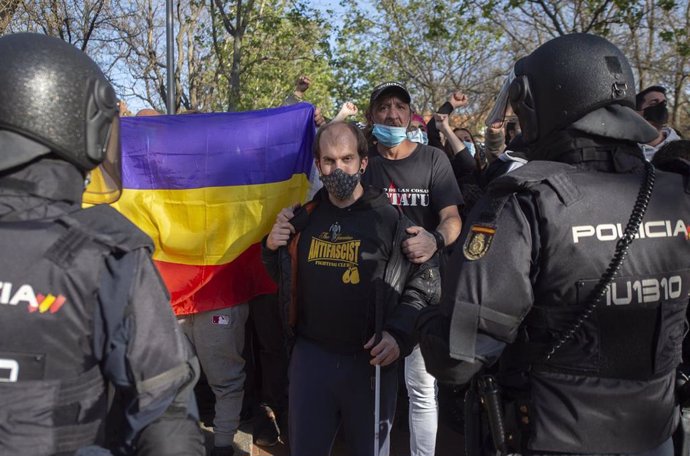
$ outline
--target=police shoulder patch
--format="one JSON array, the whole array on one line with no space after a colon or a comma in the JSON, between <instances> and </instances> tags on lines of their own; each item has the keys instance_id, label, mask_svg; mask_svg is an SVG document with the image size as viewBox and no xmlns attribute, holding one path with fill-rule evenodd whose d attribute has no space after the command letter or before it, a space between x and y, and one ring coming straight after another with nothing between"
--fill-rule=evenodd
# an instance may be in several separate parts
<instances>
[{"instance_id":1,"label":"police shoulder patch","mask_svg":"<svg viewBox=\"0 0 690 456\"><path fill-rule=\"evenodd\" d=\"M495 226L476 224L471 226L467 237L464 244L463 251L465 257L469 260L477 260L484 256L488 252L494 235L496 231Z\"/></svg>"}]
</instances>

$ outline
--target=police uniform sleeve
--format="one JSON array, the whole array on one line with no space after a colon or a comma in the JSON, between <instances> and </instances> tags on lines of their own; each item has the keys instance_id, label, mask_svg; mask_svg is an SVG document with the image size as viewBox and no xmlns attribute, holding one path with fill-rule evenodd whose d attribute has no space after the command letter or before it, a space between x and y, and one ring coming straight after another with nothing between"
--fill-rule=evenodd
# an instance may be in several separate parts
<instances>
[{"instance_id":1,"label":"police uniform sleeve","mask_svg":"<svg viewBox=\"0 0 690 456\"><path fill-rule=\"evenodd\" d=\"M115 405L110 418L122 439L115 444L116 450L128 453L135 446L136 454L183 455L204 455L203 439L199 426L193 391L199 372L198 363L172 312L167 291L146 249L137 249L121 255L113 255L106 259L107 272L102 277L99 295L102 328L96 331L95 342L101 347L105 375L115 387Z\"/></svg>"},{"instance_id":2,"label":"police uniform sleeve","mask_svg":"<svg viewBox=\"0 0 690 456\"><path fill-rule=\"evenodd\" d=\"M505 345L515 340L519 326L533 303L532 283L538 271L538 253L539 237L536 211L530 195L512 195L482 198L471 213L460 239L449 259L444 273L442 299L439 308L427 310L420 317L417 326L427 369L441 381L452 383L464 383L483 366L497 359Z\"/></svg>"}]
</instances>

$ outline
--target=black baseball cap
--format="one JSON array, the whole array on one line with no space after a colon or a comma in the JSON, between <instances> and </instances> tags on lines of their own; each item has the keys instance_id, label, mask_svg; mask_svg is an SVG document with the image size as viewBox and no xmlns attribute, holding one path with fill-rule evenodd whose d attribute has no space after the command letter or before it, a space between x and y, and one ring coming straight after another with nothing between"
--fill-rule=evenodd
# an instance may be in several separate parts
<instances>
[{"instance_id":1,"label":"black baseball cap","mask_svg":"<svg viewBox=\"0 0 690 456\"><path fill-rule=\"evenodd\" d=\"M370 105L372 105L379 99L384 95L394 93L400 96L401 100L408 104L412 103L411 102L411 97L408 91L404 85L399 82L394 81L390 82L385 82L376 86L373 90L371 94L370 101Z\"/></svg>"}]
</instances>

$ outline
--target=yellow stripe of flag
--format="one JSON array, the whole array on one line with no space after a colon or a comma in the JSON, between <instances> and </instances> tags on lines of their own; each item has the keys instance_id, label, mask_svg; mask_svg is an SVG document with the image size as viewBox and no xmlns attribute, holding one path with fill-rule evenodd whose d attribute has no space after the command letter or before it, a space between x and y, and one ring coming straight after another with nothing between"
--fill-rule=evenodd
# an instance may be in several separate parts
<instances>
[{"instance_id":1,"label":"yellow stripe of flag","mask_svg":"<svg viewBox=\"0 0 690 456\"><path fill-rule=\"evenodd\" d=\"M265 184L177 190L146 190L124 189L121 198L113 206L152 238L156 248L154 259L167 262L191 265L221 265L231 262L250 246L260 241L269 231L275 221L274 215L283 208L304 200L309 186L306 174L297 174L287 181Z\"/></svg>"}]
</instances>

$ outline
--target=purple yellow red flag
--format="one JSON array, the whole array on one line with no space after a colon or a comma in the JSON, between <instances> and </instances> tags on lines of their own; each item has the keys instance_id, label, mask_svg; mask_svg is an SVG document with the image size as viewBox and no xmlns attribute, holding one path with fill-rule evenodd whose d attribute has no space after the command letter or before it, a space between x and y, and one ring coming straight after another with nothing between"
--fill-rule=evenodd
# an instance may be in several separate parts
<instances>
[{"instance_id":1,"label":"purple yellow red flag","mask_svg":"<svg viewBox=\"0 0 690 456\"><path fill-rule=\"evenodd\" d=\"M114 206L151 237L155 244L154 260L171 294L172 305L176 314L183 315L232 306L262 294L275 292L276 288L260 261L260 241L270 230L280 209L305 200L309 187L309 176L313 163L311 148L314 139L313 106L301 103L291 106L250 112L123 118L121 123L123 183L122 197Z\"/></svg>"}]
</instances>

